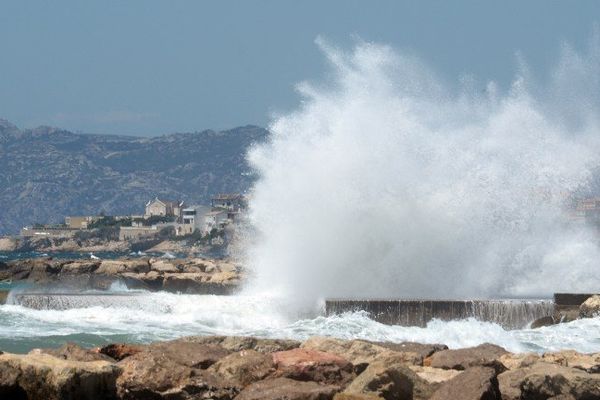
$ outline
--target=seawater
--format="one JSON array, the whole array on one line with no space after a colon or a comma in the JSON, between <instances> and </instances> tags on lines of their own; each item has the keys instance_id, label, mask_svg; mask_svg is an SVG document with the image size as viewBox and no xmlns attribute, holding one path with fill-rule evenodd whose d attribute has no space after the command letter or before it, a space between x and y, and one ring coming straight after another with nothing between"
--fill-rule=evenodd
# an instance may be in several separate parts
<instances>
[{"instance_id":1,"label":"seawater","mask_svg":"<svg viewBox=\"0 0 600 400\"><path fill-rule=\"evenodd\" d=\"M302 340L315 335L352 339L356 338L378 341L413 341L425 343L443 343L452 348L468 347L487 342L498 344L514 352L532 351L541 352L572 348L582 352L600 352L600 318L588 319L537 329L506 330L496 324L469 319L446 322L435 320L423 328L384 325L374 321L363 311L325 317L321 314L305 315L291 313L291 301L275 296L223 296L136 292L135 301L104 302L101 306L83 302L82 307L63 310L38 310L15 304L0 305L0 350L12 352L25 352L36 347L55 347L69 341L85 346L96 346L117 342L145 343L192 335L236 335L272 338L289 338Z\"/></svg>"}]
</instances>

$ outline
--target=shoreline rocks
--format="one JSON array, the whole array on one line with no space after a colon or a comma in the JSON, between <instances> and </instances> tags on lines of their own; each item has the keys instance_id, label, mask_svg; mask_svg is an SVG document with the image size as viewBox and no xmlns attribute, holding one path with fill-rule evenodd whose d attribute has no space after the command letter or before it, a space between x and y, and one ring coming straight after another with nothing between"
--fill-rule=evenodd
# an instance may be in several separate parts
<instances>
[{"instance_id":1,"label":"shoreline rocks","mask_svg":"<svg viewBox=\"0 0 600 400\"><path fill-rule=\"evenodd\" d=\"M152 291L162 290L177 293L200 294L231 294L235 292L244 278L241 267L229 261L203 258L174 259L170 260L155 258L127 258L111 260L95 260L85 259L75 260L43 258L10 261L6 263L0 262L0 281L22 282L39 286L58 286L68 289L80 290L91 289L108 289L114 282L121 282L131 289L144 289Z\"/></svg>"},{"instance_id":2,"label":"shoreline rocks","mask_svg":"<svg viewBox=\"0 0 600 400\"><path fill-rule=\"evenodd\" d=\"M313 337L303 342L245 337L208 336L183 338L148 344L111 344L99 349L84 349L74 344L67 344L57 349L37 349L23 355L0 352L0 398L39 400L72 399L114 399L127 400L160 399L195 399L246 400L250 399L343 400L406 399L422 400L459 399L463 400L600 399L600 354L583 354L568 350L540 355L534 354L513 354L500 347L487 344L465 349L449 350L443 345L376 343L368 341ZM406 352L425 356L419 360L407 356ZM413 351L427 349L424 353Z\"/></svg>"}]
</instances>

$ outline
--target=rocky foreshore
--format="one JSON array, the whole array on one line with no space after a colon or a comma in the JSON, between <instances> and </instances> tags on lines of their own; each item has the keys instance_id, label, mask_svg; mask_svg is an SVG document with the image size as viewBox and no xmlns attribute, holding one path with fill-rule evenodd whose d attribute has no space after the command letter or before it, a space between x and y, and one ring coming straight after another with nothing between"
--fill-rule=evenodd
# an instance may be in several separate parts
<instances>
[{"instance_id":1,"label":"rocky foreshore","mask_svg":"<svg viewBox=\"0 0 600 400\"><path fill-rule=\"evenodd\" d=\"M55 290L59 288L72 289L108 289L114 282L121 282L131 289L144 289L154 291L162 290L172 292L203 294L231 294L238 288L243 278L243 272L240 266L225 260L198 258L177 259L147 258L129 258L110 260L71 260L47 258L17 260L5 263L0 262L0 281L21 282L43 287L50 286Z\"/></svg>"},{"instance_id":2,"label":"rocky foreshore","mask_svg":"<svg viewBox=\"0 0 600 400\"><path fill-rule=\"evenodd\" d=\"M390 399L437 400L600 399L600 354L583 354L572 351L538 354L513 354L498 346L486 343L472 348L450 350L442 344L387 343L314 337L304 341L215 336L205 337L189 337L146 345L112 344L101 348L85 349L73 344L67 344L57 349L36 349L24 355L4 353L0 357L0 398L37 400L70 399L159 399L182 400L200 399L241 400L361 400Z\"/></svg>"}]
</instances>

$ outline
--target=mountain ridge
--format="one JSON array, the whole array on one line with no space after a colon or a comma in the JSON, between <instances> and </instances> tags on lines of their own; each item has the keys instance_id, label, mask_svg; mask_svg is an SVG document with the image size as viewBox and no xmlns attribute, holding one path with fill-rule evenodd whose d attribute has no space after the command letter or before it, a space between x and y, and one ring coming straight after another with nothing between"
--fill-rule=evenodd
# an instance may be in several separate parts
<instances>
[{"instance_id":1,"label":"mountain ridge","mask_svg":"<svg viewBox=\"0 0 600 400\"><path fill-rule=\"evenodd\" d=\"M210 130L175 133L152 137L73 133L64 129L45 126L22 130L8 121L0 119L0 205L0 234L14 234L23 226L42 222L59 223L67 215L120 214L141 213L146 201L156 196L183 200L191 204L207 204L213 194L220 192L243 192L249 189L253 181L245 156L250 147L267 139L269 132L259 126L248 125L222 131Z\"/></svg>"}]
</instances>

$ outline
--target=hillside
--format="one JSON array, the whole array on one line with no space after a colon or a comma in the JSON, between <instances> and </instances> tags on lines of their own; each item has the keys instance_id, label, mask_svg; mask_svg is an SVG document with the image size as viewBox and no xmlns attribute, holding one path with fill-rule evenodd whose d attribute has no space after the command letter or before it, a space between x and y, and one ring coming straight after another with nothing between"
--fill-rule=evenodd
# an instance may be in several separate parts
<instances>
[{"instance_id":1,"label":"hillside","mask_svg":"<svg viewBox=\"0 0 600 400\"><path fill-rule=\"evenodd\" d=\"M0 234L16 233L22 226L40 222L62 222L64 215L111 214L141 213L145 202L156 196L172 199L181 199L194 204L208 203L212 194L219 192L243 192L250 187L252 181L245 158L246 151L252 144L266 139L268 131L257 126L245 126L219 132L209 130L191 133L179 133L147 138L107 135L94 135L75 133L55 128L41 127L29 130L22 130L5 120L0 120L0 218Z\"/></svg>"}]
</instances>

